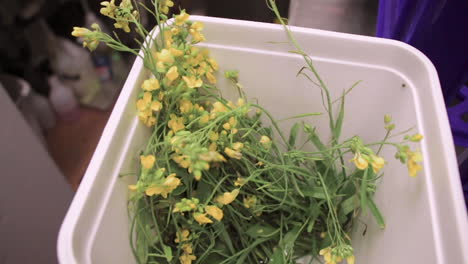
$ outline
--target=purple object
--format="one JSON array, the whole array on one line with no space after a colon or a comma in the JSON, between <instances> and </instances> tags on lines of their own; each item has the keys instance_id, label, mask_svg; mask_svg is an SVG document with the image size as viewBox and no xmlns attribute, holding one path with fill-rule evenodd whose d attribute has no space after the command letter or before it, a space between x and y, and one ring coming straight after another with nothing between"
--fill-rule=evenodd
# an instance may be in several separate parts
<instances>
[{"instance_id":1,"label":"purple object","mask_svg":"<svg viewBox=\"0 0 468 264\"><path fill-rule=\"evenodd\" d=\"M468 123L464 117L468 115L468 88L464 86L468 79L468 35L465 31L468 27L468 0L380 0L379 5L376 36L403 41L417 48L429 58L437 69L446 105L451 105L455 99L461 100L458 104L447 109L454 139L456 145L468 147ZM466 201L468 201L468 158L460 163L460 172Z\"/></svg>"}]
</instances>

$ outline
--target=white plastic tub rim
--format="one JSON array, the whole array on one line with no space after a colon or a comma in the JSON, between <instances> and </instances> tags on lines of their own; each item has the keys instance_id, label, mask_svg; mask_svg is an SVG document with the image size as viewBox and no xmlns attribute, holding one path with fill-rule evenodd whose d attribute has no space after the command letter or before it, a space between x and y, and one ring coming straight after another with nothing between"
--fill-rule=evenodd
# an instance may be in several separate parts
<instances>
[{"instance_id":1,"label":"white plastic tub rim","mask_svg":"<svg viewBox=\"0 0 468 264\"><path fill-rule=\"evenodd\" d=\"M362 226L357 226L353 238L357 262L362 264L389 263L468 263L468 232L467 219L452 140L440 86L435 68L425 56L414 48L397 41L303 28L291 27L298 41L313 59L316 66L333 93L340 94L343 88L360 79L364 81L361 88L355 89L348 99L347 115L342 138L358 133L366 140L375 140L382 123L382 115L391 113L398 126L405 127L417 126L417 130L424 134L425 138L421 144L421 150L425 158L423 173L414 179L407 176L406 168L390 159L392 152L384 153L390 162L386 168L386 174L376 194L376 201L386 218L387 228L381 231L370 217L363 216L362 220L367 224L367 235L362 237ZM119 173L129 172L138 165L137 156L150 132L139 123L135 113L135 99L141 83L147 76L140 59L136 59L103 133L89 166L62 225L58 239L58 257L61 264L113 263L134 263L129 241L129 222L127 210L127 186L130 179L118 177ZM316 91L304 86L309 84L295 76L303 61L298 55L288 53L291 48L286 45L273 45L267 41L287 41L283 29L280 25L208 17L192 16L191 19L205 23L205 35L209 41L200 45L209 48L221 67L220 72L227 69L240 69L240 82L246 87L249 97L258 98L277 119L304 112L322 111ZM226 83L219 78L219 86L226 96L230 96ZM363 125L376 124L374 128L361 132ZM320 128L321 120L314 120L315 124ZM278 107L278 99L282 100L282 107ZM255 76L269 76L260 79Z\"/></svg>"}]
</instances>

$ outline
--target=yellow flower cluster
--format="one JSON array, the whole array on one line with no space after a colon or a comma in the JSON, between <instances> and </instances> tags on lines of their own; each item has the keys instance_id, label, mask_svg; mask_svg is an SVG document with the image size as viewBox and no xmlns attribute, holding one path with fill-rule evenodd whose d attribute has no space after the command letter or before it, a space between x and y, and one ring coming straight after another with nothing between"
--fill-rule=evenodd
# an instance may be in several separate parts
<instances>
[{"instance_id":1,"label":"yellow flower cluster","mask_svg":"<svg viewBox=\"0 0 468 264\"><path fill-rule=\"evenodd\" d=\"M162 197L167 198L168 194L172 192L174 190L181 184L181 179L177 178L175 173L172 173L167 177L156 182L146 189L145 193L149 196L157 195L161 195Z\"/></svg>"},{"instance_id":2,"label":"yellow flower cluster","mask_svg":"<svg viewBox=\"0 0 468 264\"><path fill-rule=\"evenodd\" d=\"M164 93L160 89L160 82L155 78L153 77L144 81L141 87L143 91L143 94L141 98L137 100L136 105L138 112L138 117L143 123L149 127L154 126L157 120L153 113L159 112L163 107L162 101L164 97Z\"/></svg>"},{"instance_id":3,"label":"yellow flower cluster","mask_svg":"<svg viewBox=\"0 0 468 264\"><path fill-rule=\"evenodd\" d=\"M239 142L237 142L233 144L232 147L227 147L224 149L224 153L231 158L236 159L240 159L242 158L242 154L241 151L244 146L243 143Z\"/></svg>"},{"instance_id":4,"label":"yellow flower cluster","mask_svg":"<svg viewBox=\"0 0 468 264\"><path fill-rule=\"evenodd\" d=\"M98 46L100 42L97 38L98 35L101 31L100 26L95 23L91 25L91 28L95 30L93 31L83 27L73 27L73 30L71 34L72 36L82 38L83 40L83 47L87 48L91 51L95 50Z\"/></svg>"},{"instance_id":5,"label":"yellow flower cluster","mask_svg":"<svg viewBox=\"0 0 468 264\"><path fill-rule=\"evenodd\" d=\"M385 164L385 160L381 157L371 154L370 155L364 154L359 151L356 151L354 158L351 160L355 165L357 169L363 170L367 169L370 163L374 173L378 173L384 166Z\"/></svg>"},{"instance_id":6,"label":"yellow flower cluster","mask_svg":"<svg viewBox=\"0 0 468 264\"><path fill-rule=\"evenodd\" d=\"M343 256L341 255L346 255L345 259L346 257L347 264L354 264L355 262L355 256L349 253L347 254L340 254L339 249L337 248L326 247L328 248L321 249L319 253L320 255L324 257L325 263L326 264L335 264L339 263L343 261Z\"/></svg>"},{"instance_id":7,"label":"yellow flower cluster","mask_svg":"<svg viewBox=\"0 0 468 264\"><path fill-rule=\"evenodd\" d=\"M130 30L129 23L134 21L138 19L139 15L138 11L134 10L131 0L122 0L118 7L115 3L115 0L105 1L101 2L102 8L100 9L100 13L106 16L115 20L114 27L119 28L123 30L128 33Z\"/></svg>"},{"instance_id":8,"label":"yellow flower cluster","mask_svg":"<svg viewBox=\"0 0 468 264\"><path fill-rule=\"evenodd\" d=\"M410 176L415 177L420 170L422 170L422 166L418 163L422 162L422 156L420 152L413 152L408 149L406 152L408 158L407 163L408 172Z\"/></svg>"},{"instance_id":9,"label":"yellow flower cluster","mask_svg":"<svg viewBox=\"0 0 468 264\"><path fill-rule=\"evenodd\" d=\"M179 257L181 264L191 264L192 262L193 261L197 259L195 255L193 255L192 243L188 241L190 241L191 240L190 235L190 231L186 229L182 229L182 230L176 233L176 237L175 242L176 243L180 244L180 248L183 250L183 254Z\"/></svg>"},{"instance_id":10,"label":"yellow flower cluster","mask_svg":"<svg viewBox=\"0 0 468 264\"><path fill-rule=\"evenodd\" d=\"M174 2L170 0L160 0L159 3L159 9L163 14L167 14L169 13L169 9L174 6Z\"/></svg>"}]
</instances>

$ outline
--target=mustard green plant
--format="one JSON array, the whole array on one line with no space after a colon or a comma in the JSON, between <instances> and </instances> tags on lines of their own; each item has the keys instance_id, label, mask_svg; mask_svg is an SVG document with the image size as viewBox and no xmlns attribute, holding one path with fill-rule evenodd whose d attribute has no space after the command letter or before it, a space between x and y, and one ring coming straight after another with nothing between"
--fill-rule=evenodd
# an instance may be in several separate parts
<instances>
[{"instance_id":1,"label":"mustard green plant","mask_svg":"<svg viewBox=\"0 0 468 264\"><path fill-rule=\"evenodd\" d=\"M141 46L138 50L127 47L117 37L104 33L96 23L90 29L75 27L71 35L82 38L83 45L92 51L102 42L115 50L133 53L142 60L150 75L142 84L135 106L138 118L152 132L145 149L139 155L141 165L136 174L137 182L129 186L131 227L130 239L133 252L138 263L234 263L263 263L286 264L297 263L303 256L322 257L327 264L335 264L345 260L350 264L356 263L349 233L360 212L369 210L381 228L385 227L384 219L373 199L378 179L382 176L386 161L379 155L383 146L396 147L396 159L407 165L409 174L414 177L421 169L421 154L410 149L410 144L422 140L421 134L405 135L402 141L393 142L395 125L389 115L384 116L383 126L387 133L381 142L366 143L358 136L342 140L341 135L345 111L346 92L334 101L325 83L314 66L312 59L304 52L279 13L274 0L267 0L268 7L274 12L296 50L296 54L303 57L305 65L298 73L309 78L304 69L312 73L324 95L324 110L328 116L331 139L327 141L317 133L313 124L298 121L287 131L279 130L278 121L258 103L248 100L239 81L239 71L226 71L223 76L232 82L232 89L239 90L239 98L235 103L222 97L216 87L219 66L207 49L198 48L197 43L204 41L203 23L191 20L184 9L170 20L168 14L174 3L169 0L152 0L152 7L141 3L124 0L117 4L112 0L102 2L101 13L114 21L115 29L126 32L137 31L138 37L134 40ZM140 22L140 11L145 11L155 16L158 26L153 30L145 29ZM306 142L297 142L300 132L307 136ZM343 157L348 154L354 155L349 163ZM339 102L338 113L333 112L335 102ZM304 151L306 145L313 147L314 151ZM309 113L294 118L317 114Z\"/></svg>"}]
</instances>

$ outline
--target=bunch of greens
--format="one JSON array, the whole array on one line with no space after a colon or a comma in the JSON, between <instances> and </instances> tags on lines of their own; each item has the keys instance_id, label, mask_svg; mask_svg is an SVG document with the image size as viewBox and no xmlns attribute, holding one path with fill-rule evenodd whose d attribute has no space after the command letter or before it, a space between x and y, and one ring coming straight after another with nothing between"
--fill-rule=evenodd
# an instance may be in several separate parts
<instances>
[{"instance_id":1,"label":"bunch of greens","mask_svg":"<svg viewBox=\"0 0 468 264\"><path fill-rule=\"evenodd\" d=\"M318 81L324 96L332 139L326 141L317 134L312 124L297 122L290 129L288 138L279 128L275 119L260 105L249 101L243 91L236 71L229 71L224 74L239 91L240 96L236 103L224 99L217 90L215 74L219 66L206 49L199 49L196 44L205 40L202 22L191 22L184 9L169 22L167 15L174 2L167 0L152 0L153 8L126 0L117 5L114 0L102 2L101 14L115 20L115 27L129 32L133 29L139 34L141 51L129 48L120 42L117 35L111 36L101 31L98 25L93 25L92 30L76 27L72 34L83 39L83 45L93 51L101 41L116 50L130 52L140 57L153 76L142 83L136 106L139 118L153 133L140 157L141 165L136 184L129 186L132 221L131 231L132 248L138 263L273 263L277 264L296 263L300 257L322 255L327 264L338 263L346 259L349 264L355 262L349 231L361 211L369 210L381 228L385 226L384 219L373 200L377 179L381 176L385 161L379 154L383 145L393 146L397 149L396 157L408 166L409 174L414 177L420 169L421 154L409 149L408 143L422 140L421 134L408 135L399 143L387 141L395 127L389 115L384 117L384 124L387 134L381 142L365 143L358 135L344 140L340 139L345 111L345 93L337 100L340 104L337 114L333 113L333 102L328 89L313 65L311 58L303 52L293 35L280 16L274 0L266 1L282 24L298 54L304 58L305 67L299 72L306 76L303 70L308 69ZM139 9L143 9L156 17L158 34L150 32L140 24ZM348 169L342 156L350 153L355 156L351 161L357 169ZM299 132L308 136L306 142L297 142ZM313 152L303 150L306 145L313 145ZM376 152L370 146L379 147Z\"/></svg>"}]
</instances>

